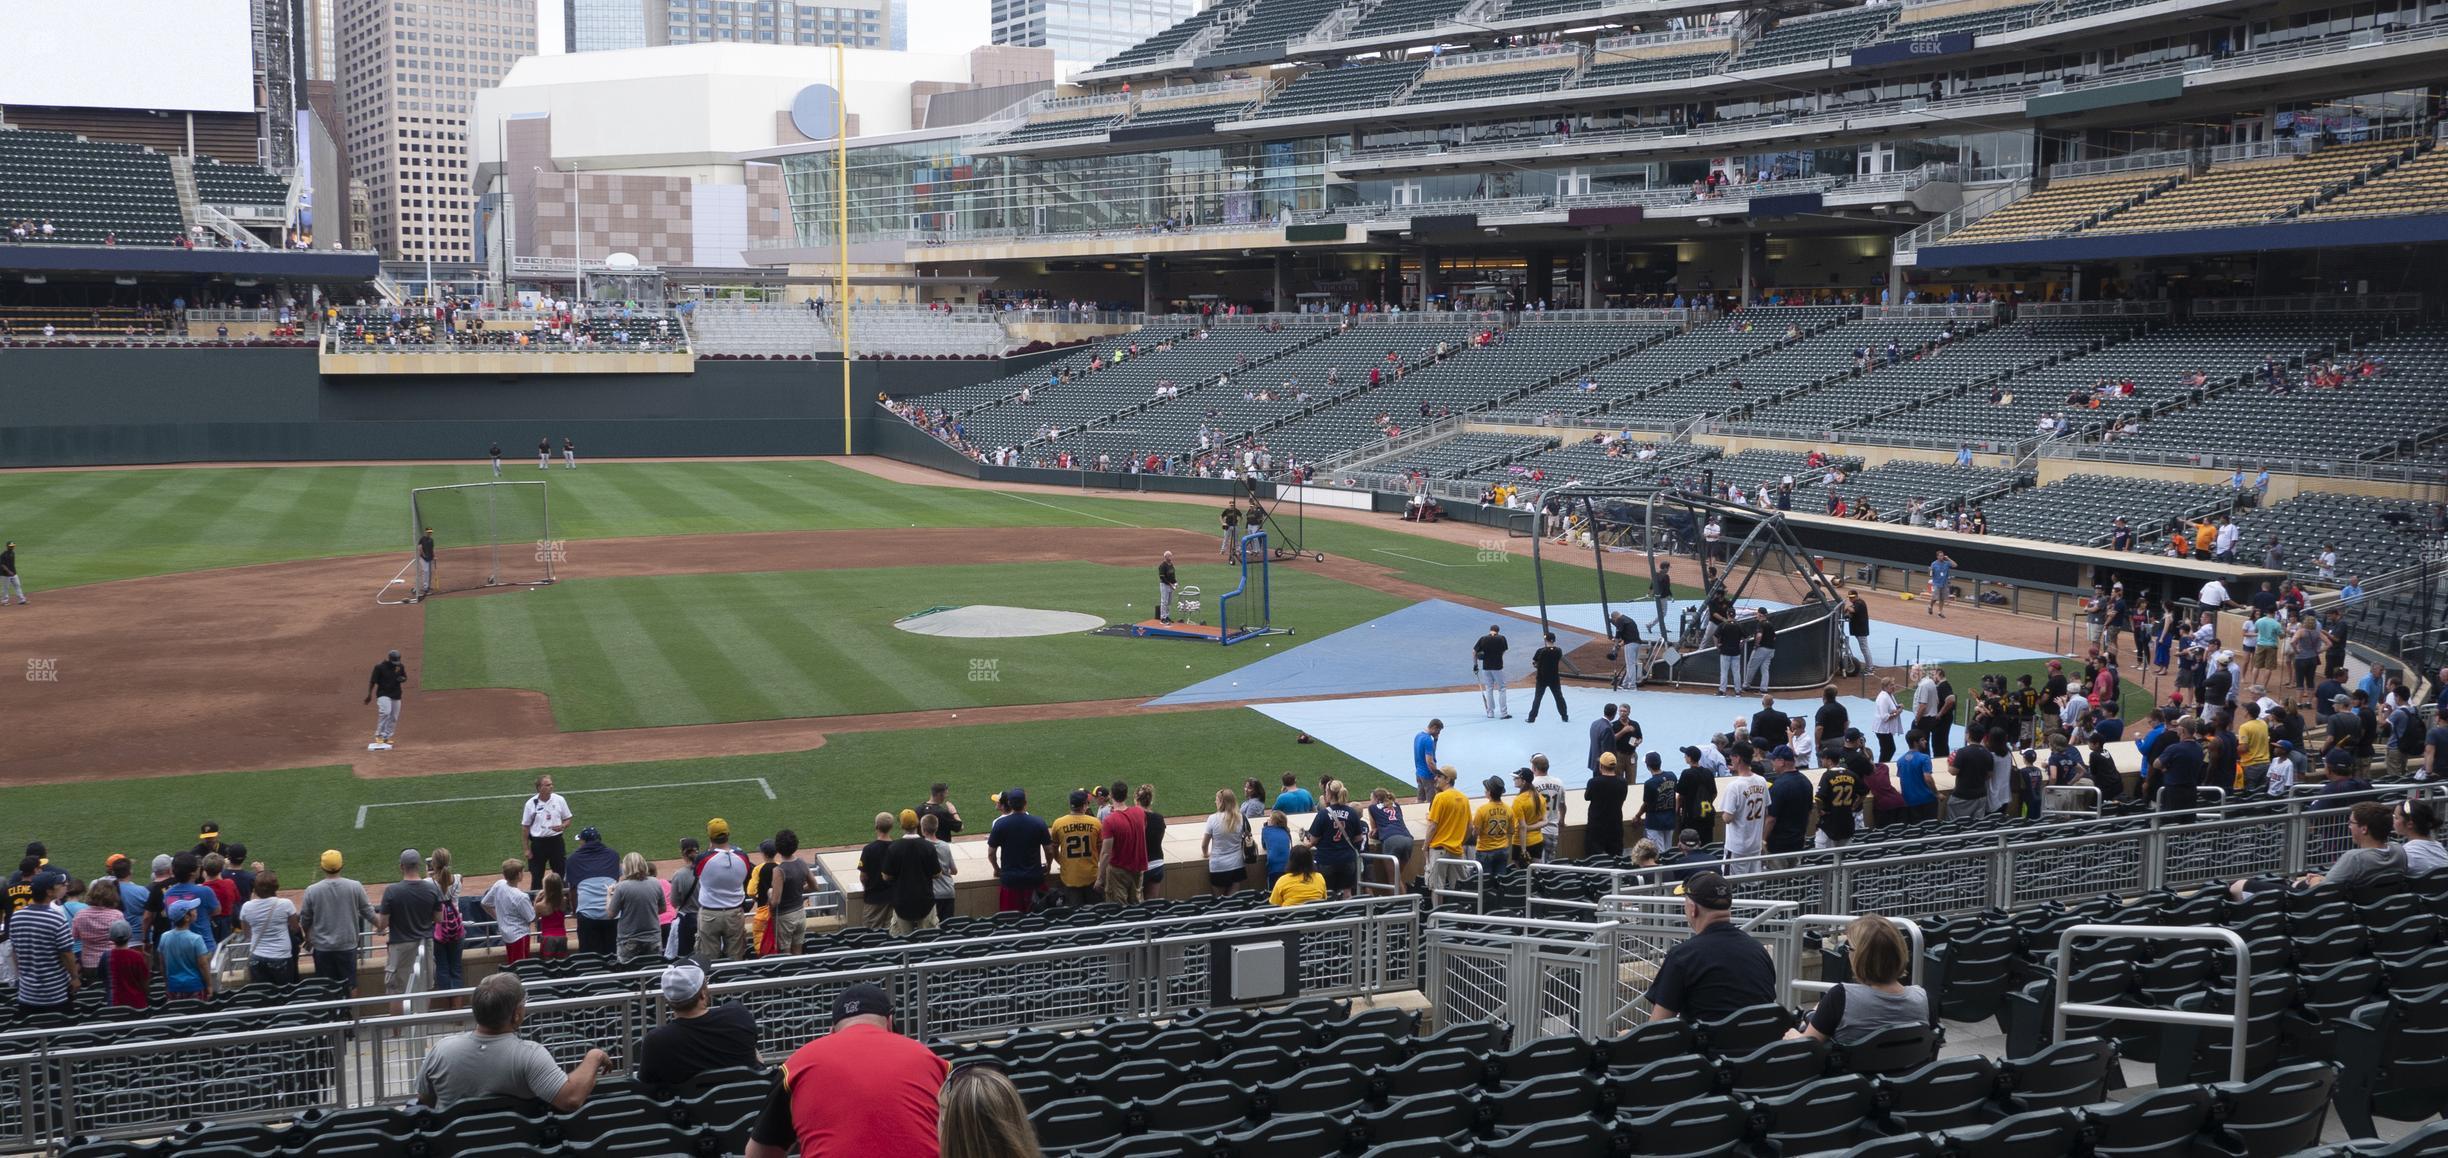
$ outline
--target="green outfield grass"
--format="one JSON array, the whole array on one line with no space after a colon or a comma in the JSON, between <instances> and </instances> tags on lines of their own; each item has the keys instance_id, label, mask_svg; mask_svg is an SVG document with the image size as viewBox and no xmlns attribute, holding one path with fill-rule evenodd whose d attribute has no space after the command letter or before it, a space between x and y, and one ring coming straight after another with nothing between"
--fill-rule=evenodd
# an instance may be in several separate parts
<instances>
[{"instance_id":1,"label":"green outfield grass","mask_svg":"<svg viewBox=\"0 0 2448 1158\"><path fill-rule=\"evenodd\" d=\"M19 542L19 567L34 590L157 574L317 557L405 550L410 489L482 481L491 476L484 466L217 468L0 473L0 533ZM1211 533L1220 501L1156 502L905 485L823 461L582 464L578 471L522 468L513 460L506 479L548 478L554 535L570 539L755 531L905 528L1176 527ZM1383 565L1407 579L1451 593L1515 605L1534 600L1527 542L1488 528L1481 542L1454 544L1403 533L1389 516L1387 528L1314 520L1305 522L1304 548ZM1596 576L1582 566L1549 567L1549 599L1558 603L1596 600Z\"/></svg>"},{"instance_id":2,"label":"green outfield grass","mask_svg":"<svg viewBox=\"0 0 2448 1158\"><path fill-rule=\"evenodd\" d=\"M1229 647L1079 634L1001 639L930 637L896 629L894 620L931 607L987 604L1087 612L1117 623L1153 616L1154 583L1150 568L1067 563L689 575L571 581L527 595L435 601L427 605L424 688L519 687L546 693L563 730L622 728L1159 695L1273 654L1273 647L1347 628L1406 606L1406 600L1286 567L1273 576L1276 623L1296 626L1299 636ZM1181 582L1205 587L1205 621L1215 622L1218 596L1237 582L1237 573L1216 562L1183 565Z\"/></svg>"},{"instance_id":3,"label":"green outfield grass","mask_svg":"<svg viewBox=\"0 0 2448 1158\"><path fill-rule=\"evenodd\" d=\"M672 858L679 837L702 834L705 819L721 815L751 844L781 827L792 827L810 847L852 844L866 840L872 815L915 805L933 780L950 782L970 833L981 832L993 816L988 794L1018 785L1028 790L1034 811L1057 810L1070 789L1120 779L1156 785L1161 810L1191 816L1211 810L1214 791L1256 774L1270 782L1290 770L1313 787L1319 774L1333 774L1363 788L1383 776L1324 744L1296 745L1294 731L1244 708L1144 716L844 734L809 752L549 769L576 809L578 824L599 826L613 847ZM55 861L84 876L100 875L104 858L117 851L140 858L191 847L198 824L210 819L295 888L311 882L315 857L325 848L339 848L360 880L383 881L403 848L449 847L463 871L490 874L504 857L518 855L516 813L536 773L526 770L361 781L339 767L181 777L174 792L153 781L9 789L10 831L42 837Z\"/></svg>"}]
</instances>

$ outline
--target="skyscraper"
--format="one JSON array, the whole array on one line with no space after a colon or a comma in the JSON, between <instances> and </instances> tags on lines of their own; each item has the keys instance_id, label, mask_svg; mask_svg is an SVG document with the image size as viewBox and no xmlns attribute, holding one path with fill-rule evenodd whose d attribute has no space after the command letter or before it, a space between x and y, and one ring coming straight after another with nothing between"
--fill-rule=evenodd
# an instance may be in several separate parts
<instances>
[{"instance_id":1,"label":"skyscraper","mask_svg":"<svg viewBox=\"0 0 2448 1158\"><path fill-rule=\"evenodd\" d=\"M1204 8L1203 0L991 0L991 37L994 44L1052 48L1059 61L1100 62Z\"/></svg>"},{"instance_id":2,"label":"skyscraper","mask_svg":"<svg viewBox=\"0 0 2448 1158\"><path fill-rule=\"evenodd\" d=\"M724 42L811 46L838 43L849 47L883 49L889 46L894 34L891 0L624 0L634 7L642 2L646 43L654 45Z\"/></svg>"},{"instance_id":3,"label":"skyscraper","mask_svg":"<svg viewBox=\"0 0 2448 1158\"><path fill-rule=\"evenodd\" d=\"M367 226L374 247L388 259L466 262L474 260L473 194L467 128L476 90L497 84L515 60L536 52L536 0L334 0L339 34L339 96L352 178L367 189Z\"/></svg>"}]
</instances>

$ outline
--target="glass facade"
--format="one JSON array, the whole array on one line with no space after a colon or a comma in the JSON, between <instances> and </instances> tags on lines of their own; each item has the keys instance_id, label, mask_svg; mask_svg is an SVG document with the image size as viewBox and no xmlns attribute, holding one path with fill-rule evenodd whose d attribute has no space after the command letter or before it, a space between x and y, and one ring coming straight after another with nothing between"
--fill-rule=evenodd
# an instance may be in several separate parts
<instances>
[{"instance_id":1,"label":"glass facade","mask_svg":"<svg viewBox=\"0 0 2448 1158\"><path fill-rule=\"evenodd\" d=\"M1266 222L1325 207L1326 139L1308 138L1100 156L1049 158L969 154L970 140L853 146L847 155L852 240L881 240L920 231L950 235L1128 232ZM833 155L815 152L782 159L796 235L807 244L828 244L834 235L837 195Z\"/></svg>"},{"instance_id":2,"label":"glass facade","mask_svg":"<svg viewBox=\"0 0 2448 1158\"><path fill-rule=\"evenodd\" d=\"M652 44L731 42L812 46L838 43L849 47L882 48L902 32L896 23L898 11L885 0L842 0L836 3L800 3L795 0L644 0L655 11L644 33Z\"/></svg>"},{"instance_id":3,"label":"glass facade","mask_svg":"<svg viewBox=\"0 0 2448 1158\"><path fill-rule=\"evenodd\" d=\"M648 46L644 0L565 0L564 28L567 52L614 50Z\"/></svg>"}]
</instances>

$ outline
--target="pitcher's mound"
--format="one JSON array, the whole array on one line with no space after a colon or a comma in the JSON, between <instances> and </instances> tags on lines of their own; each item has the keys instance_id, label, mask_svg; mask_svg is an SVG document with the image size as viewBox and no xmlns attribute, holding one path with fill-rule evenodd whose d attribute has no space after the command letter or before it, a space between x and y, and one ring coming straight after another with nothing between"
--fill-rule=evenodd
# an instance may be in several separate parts
<instances>
[{"instance_id":1,"label":"pitcher's mound","mask_svg":"<svg viewBox=\"0 0 2448 1158\"><path fill-rule=\"evenodd\" d=\"M897 620L896 628L921 635L969 638L1008 638L1056 635L1089 632L1104 626L1105 621L1094 615L1076 612L993 605L976 605L933 609Z\"/></svg>"}]
</instances>

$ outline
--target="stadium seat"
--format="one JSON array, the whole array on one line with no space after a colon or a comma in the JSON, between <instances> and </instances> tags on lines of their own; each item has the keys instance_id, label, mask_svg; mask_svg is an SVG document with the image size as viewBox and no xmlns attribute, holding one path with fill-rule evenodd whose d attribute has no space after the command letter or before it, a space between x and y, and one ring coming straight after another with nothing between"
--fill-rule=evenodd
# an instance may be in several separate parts
<instances>
[{"instance_id":1,"label":"stadium seat","mask_svg":"<svg viewBox=\"0 0 2448 1158\"><path fill-rule=\"evenodd\" d=\"M1482 1081L1491 1086L1512 1085L1546 1075L1586 1073L1592 1069L1596 1053L1590 1041L1574 1036L1558 1036L1539 1039L1486 1058Z\"/></svg>"},{"instance_id":2,"label":"stadium seat","mask_svg":"<svg viewBox=\"0 0 2448 1158\"><path fill-rule=\"evenodd\" d=\"M2085 1112L2084 1117L2092 1140L2091 1153L2098 1158L2137 1158L2174 1153L2210 1125L2215 1103L2208 1086L2177 1086L2154 1091L2128 1102L2108 1104Z\"/></svg>"},{"instance_id":3,"label":"stadium seat","mask_svg":"<svg viewBox=\"0 0 2448 1158\"><path fill-rule=\"evenodd\" d=\"M1078 1152L1089 1158L1206 1158L1213 1153L1213 1148L1191 1133L1162 1132L1120 1137L1104 1147Z\"/></svg>"},{"instance_id":4,"label":"stadium seat","mask_svg":"<svg viewBox=\"0 0 2448 1158\"><path fill-rule=\"evenodd\" d=\"M1413 1141L1423 1141L1454 1138L1472 1131L1479 1121L1479 1106L1469 1095L1457 1090L1447 1090L1394 1100L1383 1109L1360 1113L1354 1120L1356 1130L1374 1147Z\"/></svg>"},{"instance_id":5,"label":"stadium seat","mask_svg":"<svg viewBox=\"0 0 2448 1158\"><path fill-rule=\"evenodd\" d=\"M1032 1108L1030 1120L1042 1147L1051 1152L1080 1150L1101 1146L1125 1132L1132 1119L1120 1105L1103 1098L1074 1097L1043 1104Z\"/></svg>"},{"instance_id":6,"label":"stadium seat","mask_svg":"<svg viewBox=\"0 0 2448 1158\"><path fill-rule=\"evenodd\" d=\"M1480 1055L1467 1048L1450 1048L1423 1052L1390 1069L1382 1070L1376 1075L1377 1099L1382 1103L1440 1091L1475 1088L1482 1083L1487 1065Z\"/></svg>"},{"instance_id":7,"label":"stadium seat","mask_svg":"<svg viewBox=\"0 0 2448 1158\"><path fill-rule=\"evenodd\" d=\"M1773 1004L1762 1004L1744 1008L1717 1020L1698 1022L1694 1028L1695 1038L1700 1048L1722 1058L1751 1053L1780 1039L1795 1024L1792 1010Z\"/></svg>"},{"instance_id":8,"label":"stadium seat","mask_svg":"<svg viewBox=\"0 0 2448 1158\"><path fill-rule=\"evenodd\" d=\"M2020 1059L2007 1059L2000 1063L1999 1087L2001 1102L2017 1116L2030 1111L2085 1106L2105 1100L2119 1058L2113 1044L2094 1037L2055 1043L2035 1055Z\"/></svg>"},{"instance_id":9,"label":"stadium seat","mask_svg":"<svg viewBox=\"0 0 2448 1158\"><path fill-rule=\"evenodd\" d=\"M1696 1098L1717 1092L1723 1086L1723 1068L1716 1060L1699 1054L1663 1058L1637 1068L1609 1070L1607 1079L1614 1089L1617 1104L1627 1112L1660 1109L1688 1099Z\"/></svg>"},{"instance_id":10,"label":"stadium seat","mask_svg":"<svg viewBox=\"0 0 2448 1158\"><path fill-rule=\"evenodd\" d=\"M1294 1075L1254 1086L1254 1098L1257 1106L1264 1115L1340 1115L1371 1100L1372 1083L1368 1072L1348 1062L1337 1061L1331 1064L1315 1066Z\"/></svg>"},{"instance_id":11,"label":"stadium seat","mask_svg":"<svg viewBox=\"0 0 2448 1158\"><path fill-rule=\"evenodd\" d=\"M1924 1133L1976 1126L1995 1121L1999 1116L1989 1101L1998 1086L1998 1067L1989 1059L1978 1055L1939 1059L1913 1071L1882 1078L1878 1084L1878 1114L1893 1133Z\"/></svg>"},{"instance_id":12,"label":"stadium seat","mask_svg":"<svg viewBox=\"0 0 2448 1158\"><path fill-rule=\"evenodd\" d=\"M2341 1125L2354 1137L2375 1137L2374 1118L2417 1122L2448 1113L2448 987L2410 993L2396 992L2355 1012L2337 1031L2336 1042L2342 1069L2334 1099Z\"/></svg>"},{"instance_id":13,"label":"stadium seat","mask_svg":"<svg viewBox=\"0 0 2448 1158\"><path fill-rule=\"evenodd\" d=\"M1616 1153L1616 1136L1607 1123L1584 1116L1544 1121L1505 1133L1494 1140L1479 1144L1478 1152L1491 1158L1612 1158Z\"/></svg>"},{"instance_id":14,"label":"stadium seat","mask_svg":"<svg viewBox=\"0 0 2448 1158\"><path fill-rule=\"evenodd\" d=\"M1252 1092L1236 1080L1197 1081L1180 1086L1152 1100L1135 1104L1134 1109L1143 1120L1182 1132L1209 1134L1238 1128L1246 1124L1252 1110L1253 1098Z\"/></svg>"},{"instance_id":15,"label":"stadium seat","mask_svg":"<svg viewBox=\"0 0 2448 1158\"><path fill-rule=\"evenodd\" d=\"M1491 1127L1502 1130L1515 1130L1550 1121L1579 1117L1603 1111L1611 1118L1614 1098L1608 1084L1587 1072L1547 1074L1509 1085L1487 1097Z\"/></svg>"},{"instance_id":16,"label":"stadium seat","mask_svg":"<svg viewBox=\"0 0 2448 1158\"><path fill-rule=\"evenodd\" d=\"M1237 1158L1328 1158L1343 1151L1349 1136L1348 1117L1339 1114L1280 1114L1253 1128L1219 1136L1215 1150Z\"/></svg>"},{"instance_id":17,"label":"stadium seat","mask_svg":"<svg viewBox=\"0 0 2448 1158\"><path fill-rule=\"evenodd\" d=\"M1860 1042L1834 1047L1832 1058L1832 1067L1840 1072L1875 1076L1913 1069L1925 1065L1937 1057L1942 1041L1940 1028L1929 1026L1911 1026L1884 1030Z\"/></svg>"},{"instance_id":18,"label":"stadium seat","mask_svg":"<svg viewBox=\"0 0 2448 1158\"><path fill-rule=\"evenodd\" d=\"M1985 1126L1946 1131L1943 1135L1946 1151L1989 1158L2061 1158L2074 1151L2085 1127L2082 1117L2069 1107L2019 1113Z\"/></svg>"},{"instance_id":19,"label":"stadium seat","mask_svg":"<svg viewBox=\"0 0 2448 1158\"><path fill-rule=\"evenodd\" d=\"M1766 1145L1779 1154L1808 1154L1851 1146L1870 1130L1875 1099L1874 1079L1855 1073L1818 1079L1790 1093L1759 1099L1753 1107Z\"/></svg>"},{"instance_id":20,"label":"stadium seat","mask_svg":"<svg viewBox=\"0 0 2448 1158\"><path fill-rule=\"evenodd\" d=\"M1671 1106L1638 1116L1619 1114L1616 1123L1619 1136L1630 1153L1666 1158L1697 1158L1743 1151L1753 1122L1743 1102L1731 1097L1718 1096L1685 1100Z\"/></svg>"},{"instance_id":21,"label":"stadium seat","mask_svg":"<svg viewBox=\"0 0 2448 1158\"><path fill-rule=\"evenodd\" d=\"M2317 1146L2325 1123L2338 1072L2333 1064L2317 1062L2282 1067L2244 1084L2223 1083L2211 1088L2217 1104L2218 1129L2250 1158L2273 1158Z\"/></svg>"}]
</instances>

